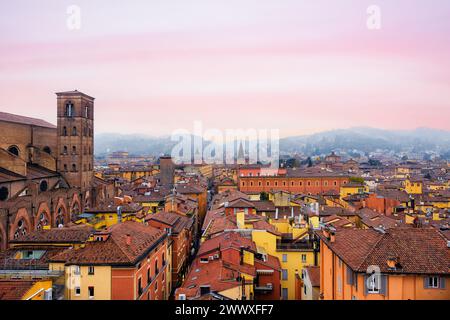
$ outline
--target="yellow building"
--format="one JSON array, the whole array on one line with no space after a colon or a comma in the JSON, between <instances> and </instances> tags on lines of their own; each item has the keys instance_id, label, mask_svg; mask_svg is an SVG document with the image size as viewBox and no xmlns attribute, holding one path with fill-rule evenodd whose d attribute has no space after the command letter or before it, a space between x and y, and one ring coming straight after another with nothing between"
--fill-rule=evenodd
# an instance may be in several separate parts
<instances>
[{"instance_id":1,"label":"yellow building","mask_svg":"<svg viewBox=\"0 0 450 320\"><path fill-rule=\"evenodd\" d=\"M340 189L340 198L342 199L351 195L368 193L369 191L369 187L363 183L359 183L351 182L349 183L341 186Z\"/></svg>"},{"instance_id":2,"label":"yellow building","mask_svg":"<svg viewBox=\"0 0 450 320\"><path fill-rule=\"evenodd\" d=\"M423 181L420 180L408 179L406 180L405 181L405 191L409 194L422 194L423 192Z\"/></svg>"}]
</instances>

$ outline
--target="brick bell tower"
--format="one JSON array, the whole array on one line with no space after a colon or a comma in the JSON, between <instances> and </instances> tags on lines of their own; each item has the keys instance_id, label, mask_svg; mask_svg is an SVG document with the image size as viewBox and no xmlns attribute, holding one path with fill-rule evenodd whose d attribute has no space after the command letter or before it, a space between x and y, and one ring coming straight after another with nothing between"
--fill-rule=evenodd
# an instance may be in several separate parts
<instances>
[{"instance_id":1,"label":"brick bell tower","mask_svg":"<svg viewBox=\"0 0 450 320\"><path fill-rule=\"evenodd\" d=\"M79 187L84 194L89 190L94 176L93 172L94 160L93 150L94 146L94 98L76 90L74 91L62 92L56 93L57 97L57 145L58 149L57 162L57 171L63 175L71 187Z\"/></svg>"}]
</instances>

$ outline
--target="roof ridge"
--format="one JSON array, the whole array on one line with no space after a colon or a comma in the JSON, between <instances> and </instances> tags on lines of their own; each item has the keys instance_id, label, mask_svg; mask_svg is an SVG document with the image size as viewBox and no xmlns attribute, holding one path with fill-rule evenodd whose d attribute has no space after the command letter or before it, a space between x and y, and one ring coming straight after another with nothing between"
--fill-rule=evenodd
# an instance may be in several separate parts
<instances>
[{"instance_id":1,"label":"roof ridge","mask_svg":"<svg viewBox=\"0 0 450 320\"><path fill-rule=\"evenodd\" d=\"M383 233L376 243L372 246L371 250L366 254L362 260L362 262L358 265L357 270L359 270L364 263L365 263L369 256L373 253L375 249L378 245L384 238L388 233L385 233L384 235ZM374 230L374 232L379 232L375 230ZM369 229L367 230L371 230L373 229Z\"/></svg>"}]
</instances>

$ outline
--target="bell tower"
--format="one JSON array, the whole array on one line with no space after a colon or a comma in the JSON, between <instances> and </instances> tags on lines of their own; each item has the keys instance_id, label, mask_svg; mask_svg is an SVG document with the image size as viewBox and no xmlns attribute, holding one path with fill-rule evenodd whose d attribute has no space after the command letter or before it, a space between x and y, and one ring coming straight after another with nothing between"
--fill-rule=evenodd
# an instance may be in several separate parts
<instances>
[{"instance_id":1,"label":"bell tower","mask_svg":"<svg viewBox=\"0 0 450 320\"><path fill-rule=\"evenodd\" d=\"M72 91L56 93L57 97L57 171L63 175L71 187L79 187L83 193L90 188L94 176L93 172L94 158L93 154L94 142L93 134L94 132L94 98L76 90Z\"/></svg>"}]
</instances>

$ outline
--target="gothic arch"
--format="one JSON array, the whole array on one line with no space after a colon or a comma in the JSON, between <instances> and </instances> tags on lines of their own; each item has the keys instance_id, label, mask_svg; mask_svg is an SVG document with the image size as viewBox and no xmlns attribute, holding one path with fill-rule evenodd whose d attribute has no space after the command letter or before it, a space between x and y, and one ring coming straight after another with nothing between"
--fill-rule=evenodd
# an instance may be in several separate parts
<instances>
[{"instance_id":1,"label":"gothic arch","mask_svg":"<svg viewBox=\"0 0 450 320\"><path fill-rule=\"evenodd\" d=\"M22 235L28 234L32 229L32 224L26 208L20 208L17 212L13 223L11 227L9 238L12 240Z\"/></svg>"},{"instance_id":2,"label":"gothic arch","mask_svg":"<svg viewBox=\"0 0 450 320\"><path fill-rule=\"evenodd\" d=\"M36 214L34 218L35 223L34 226L35 230L42 230L44 226L50 226L52 221L51 216L50 209L47 203L45 201L40 204Z\"/></svg>"},{"instance_id":3,"label":"gothic arch","mask_svg":"<svg viewBox=\"0 0 450 320\"><path fill-rule=\"evenodd\" d=\"M56 203L56 208L54 212L53 221L53 226L58 227L59 225L63 225L63 226L70 222L68 211L65 203L64 202L63 198L59 198L57 204Z\"/></svg>"},{"instance_id":4,"label":"gothic arch","mask_svg":"<svg viewBox=\"0 0 450 320\"><path fill-rule=\"evenodd\" d=\"M72 202L70 206L70 218L72 219L81 213L82 208L78 195L75 193L73 196Z\"/></svg>"}]
</instances>

